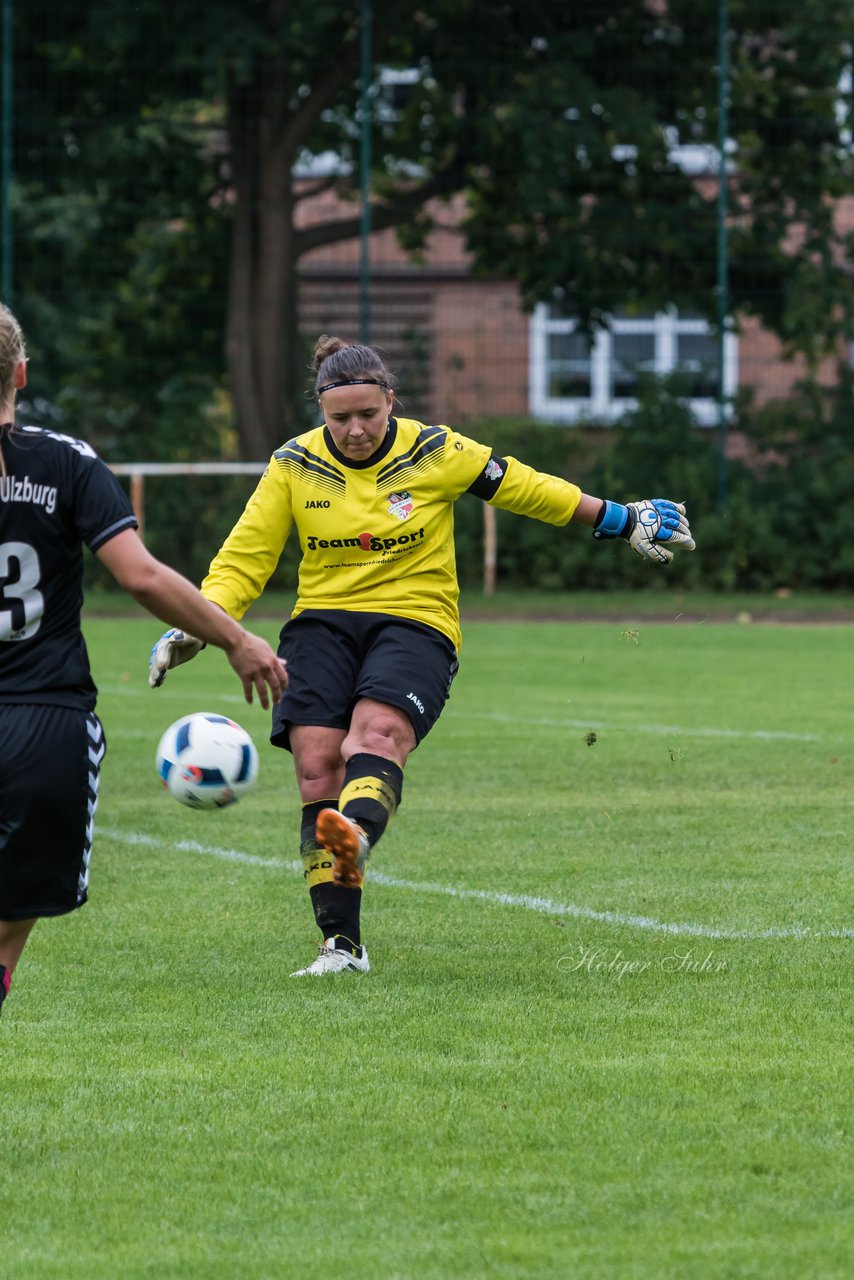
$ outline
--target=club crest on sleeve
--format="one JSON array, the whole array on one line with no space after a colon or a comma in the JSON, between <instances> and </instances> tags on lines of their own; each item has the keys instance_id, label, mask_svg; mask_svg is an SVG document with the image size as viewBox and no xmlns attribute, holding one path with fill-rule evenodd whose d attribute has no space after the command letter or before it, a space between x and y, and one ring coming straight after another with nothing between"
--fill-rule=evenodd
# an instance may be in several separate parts
<instances>
[{"instance_id":1,"label":"club crest on sleeve","mask_svg":"<svg viewBox=\"0 0 854 1280\"><path fill-rule=\"evenodd\" d=\"M495 481L501 478L505 472L502 467L495 458L491 458L485 469L485 475L490 481Z\"/></svg>"},{"instance_id":2,"label":"club crest on sleeve","mask_svg":"<svg viewBox=\"0 0 854 1280\"><path fill-rule=\"evenodd\" d=\"M414 505L411 493L407 491L392 492L388 497L388 507L389 513L402 521L406 520L413 510Z\"/></svg>"}]
</instances>

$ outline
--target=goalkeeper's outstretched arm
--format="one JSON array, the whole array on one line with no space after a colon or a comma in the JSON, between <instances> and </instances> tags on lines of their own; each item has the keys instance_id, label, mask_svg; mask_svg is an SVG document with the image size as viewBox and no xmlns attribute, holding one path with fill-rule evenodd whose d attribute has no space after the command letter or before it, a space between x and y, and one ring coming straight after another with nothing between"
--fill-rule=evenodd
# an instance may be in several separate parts
<instances>
[{"instance_id":1,"label":"goalkeeper's outstretched arm","mask_svg":"<svg viewBox=\"0 0 854 1280\"><path fill-rule=\"evenodd\" d=\"M539 472L511 457L503 458L492 454L481 473L468 485L467 491L499 508L561 526L570 521L591 526L597 539L622 538L643 558L659 563L669 562L677 545L689 551L695 547L683 504L660 498L621 504L583 493L577 485L555 476Z\"/></svg>"},{"instance_id":2,"label":"goalkeeper's outstretched arm","mask_svg":"<svg viewBox=\"0 0 854 1280\"><path fill-rule=\"evenodd\" d=\"M202 595L190 581L151 555L134 530L126 529L105 543L95 553L120 585L151 613L179 630L167 633L153 649L150 682L155 686L160 684L169 668L194 656L207 642L222 649L241 681L247 702L252 702L254 689L263 707L279 699L287 684L286 666L266 641L246 631L242 626Z\"/></svg>"}]
</instances>

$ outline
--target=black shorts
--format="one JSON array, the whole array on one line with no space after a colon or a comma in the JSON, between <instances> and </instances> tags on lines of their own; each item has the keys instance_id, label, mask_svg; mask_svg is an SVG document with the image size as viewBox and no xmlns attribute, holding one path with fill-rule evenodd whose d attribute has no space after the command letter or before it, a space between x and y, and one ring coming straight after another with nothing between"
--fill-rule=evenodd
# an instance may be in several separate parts
<instances>
[{"instance_id":1,"label":"black shorts","mask_svg":"<svg viewBox=\"0 0 854 1280\"><path fill-rule=\"evenodd\" d=\"M99 769L106 747L101 720L91 711L51 706L0 704L0 920L14 920L65 914L83 905L87 898L93 820L98 796Z\"/></svg>"},{"instance_id":2,"label":"black shorts","mask_svg":"<svg viewBox=\"0 0 854 1280\"><path fill-rule=\"evenodd\" d=\"M385 614L314 610L303 612L283 626L278 652L288 663L289 686L279 703L274 706L271 740L274 745L290 750L288 730L290 724L348 729L354 706L360 699L369 698L398 708L409 714L418 744L434 725L447 699L459 662L451 640L432 627Z\"/></svg>"}]
</instances>

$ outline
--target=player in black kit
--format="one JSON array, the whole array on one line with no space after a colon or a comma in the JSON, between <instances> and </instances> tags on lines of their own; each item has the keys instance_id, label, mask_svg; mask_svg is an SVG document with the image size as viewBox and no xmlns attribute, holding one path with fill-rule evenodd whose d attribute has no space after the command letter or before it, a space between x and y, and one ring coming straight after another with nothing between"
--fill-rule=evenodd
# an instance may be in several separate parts
<instances>
[{"instance_id":1,"label":"player in black kit","mask_svg":"<svg viewBox=\"0 0 854 1280\"><path fill-rule=\"evenodd\" d=\"M68 913L85 903L100 764L105 752L104 732L95 711L97 694L81 629L83 544L96 554L122 587L155 616L225 651L250 703L255 689L264 708L278 699L287 684L284 664L265 641L251 634L209 601L186 579L150 555L139 538L135 516L118 481L85 441L14 422L15 393L26 384L26 355L20 327L11 312L0 303L0 1009L28 935L39 917Z\"/></svg>"}]
</instances>

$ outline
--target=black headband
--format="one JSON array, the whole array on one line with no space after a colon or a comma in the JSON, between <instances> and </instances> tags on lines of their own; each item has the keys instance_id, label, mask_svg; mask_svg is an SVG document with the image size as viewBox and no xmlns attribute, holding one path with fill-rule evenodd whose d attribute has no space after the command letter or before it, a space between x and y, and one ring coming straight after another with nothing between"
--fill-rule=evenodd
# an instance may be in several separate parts
<instances>
[{"instance_id":1,"label":"black headband","mask_svg":"<svg viewBox=\"0 0 854 1280\"><path fill-rule=\"evenodd\" d=\"M318 389L317 394L319 396L331 389L343 386L354 385L378 385L388 390L392 390L391 384L381 379L363 378L357 379L349 379L328 383Z\"/></svg>"}]
</instances>

